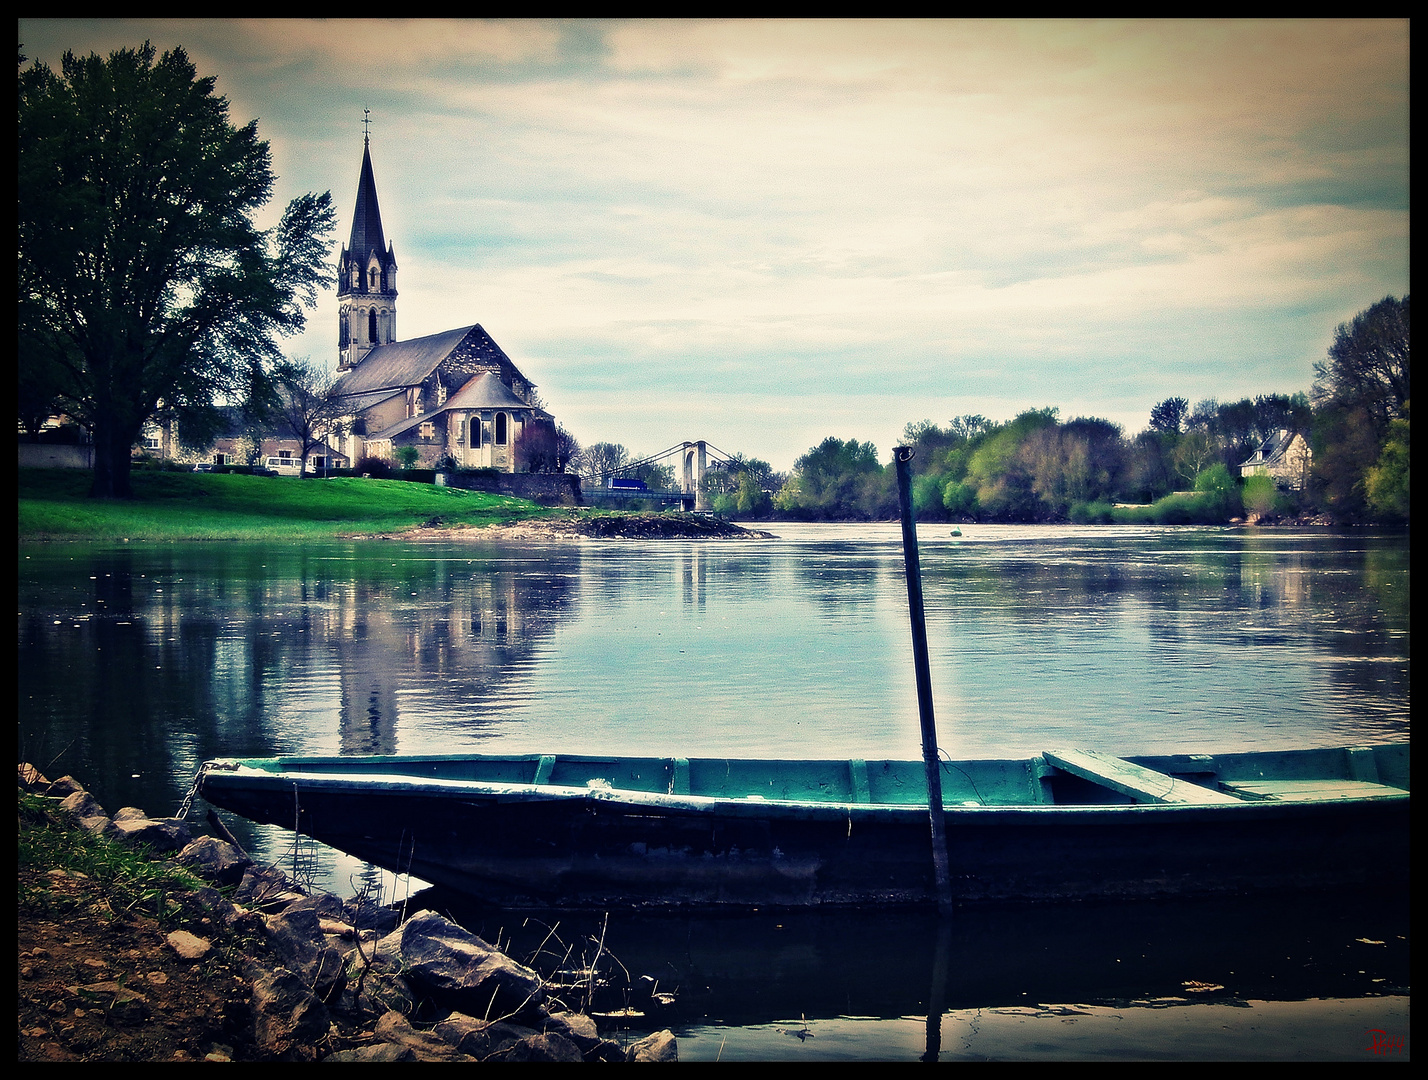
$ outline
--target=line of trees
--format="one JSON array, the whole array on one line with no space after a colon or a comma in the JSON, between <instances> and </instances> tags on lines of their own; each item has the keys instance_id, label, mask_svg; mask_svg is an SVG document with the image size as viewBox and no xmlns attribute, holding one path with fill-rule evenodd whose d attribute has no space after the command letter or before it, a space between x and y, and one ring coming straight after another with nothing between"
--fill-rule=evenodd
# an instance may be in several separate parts
<instances>
[{"instance_id":1,"label":"line of trees","mask_svg":"<svg viewBox=\"0 0 1428 1080\"><path fill-rule=\"evenodd\" d=\"M1404 522L1409 512L1409 298L1386 298L1339 327L1325 361L1316 366L1312 394L1270 394L1227 403L1170 398L1153 406L1146 429L1131 437L1109 420L1083 416L1062 422L1056 408L1031 409L1004 423L976 415L957 417L944 426L928 421L907 425L902 442L914 448L912 492L917 516L932 520L1216 523L1249 513L1259 517L1325 513L1342 522ZM873 444L830 437L803 455L771 500L773 512L798 519L890 519L898 514L894 466L882 463ZM1312 466L1296 486L1264 476L1241 479L1239 465L1282 430L1302 435L1312 449Z\"/></svg>"}]
</instances>

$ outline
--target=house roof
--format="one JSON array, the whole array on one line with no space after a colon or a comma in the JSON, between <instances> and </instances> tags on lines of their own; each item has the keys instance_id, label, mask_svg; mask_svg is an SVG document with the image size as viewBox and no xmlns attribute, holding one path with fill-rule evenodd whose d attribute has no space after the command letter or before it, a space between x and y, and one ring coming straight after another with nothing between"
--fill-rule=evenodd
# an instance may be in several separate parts
<instances>
[{"instance_id":1,"label":"house roof","mask_svg":"<svg viewBox=\"0 0 1428 1080\"><path fill-rule=\"evenodd\" d=\"M1259 465L1272 465L1281 463L1298 433L1283 430L1268 438L1257 448L1252 456L1241 463L1240 468Z\"/></svg>"},{"instance_id":2,"label":"house roof","mask_svg":"<svg viewBox=\"0 0 1428 1080\"><path fill-rule=\"evenodd\" d=\"M418 385L425 380L446 357L463 344L480 358L508 365L525 379L510 359L479 324L427 336L373 347L357 366L343 376L338 385L338 394L344 398L377 390L394 390Z\"/></svg>"}]
</instances>

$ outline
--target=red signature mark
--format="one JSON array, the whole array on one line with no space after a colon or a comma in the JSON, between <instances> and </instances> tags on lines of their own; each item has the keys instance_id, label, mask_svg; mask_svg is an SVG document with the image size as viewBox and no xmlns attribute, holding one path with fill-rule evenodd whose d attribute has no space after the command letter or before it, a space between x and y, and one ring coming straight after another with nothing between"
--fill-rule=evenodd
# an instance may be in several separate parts
<instances>
[{"instance_id":1,"label":"red signature mark","mask_svg":"<svg viewBox=\"0 0 1428 1080\"><path fill-rule=\"evenodd\" d=\"M1393 1036L1381 1029L1366 1029L1372 1041L1366 1050L1376 1055L1398 1054L1403 1052L1405 1039L1401 1036Z\"/></svg>"}]
</instances>

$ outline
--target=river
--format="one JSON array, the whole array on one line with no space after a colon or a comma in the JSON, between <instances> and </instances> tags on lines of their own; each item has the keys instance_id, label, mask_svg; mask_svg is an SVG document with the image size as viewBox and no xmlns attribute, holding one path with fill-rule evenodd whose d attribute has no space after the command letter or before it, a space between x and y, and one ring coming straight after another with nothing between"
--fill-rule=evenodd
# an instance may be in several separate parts
<instances>
[{"instance_id":1,"label":"river","mask_svg":"<svg viewBox=\"0 0 1428 1080\"><path fill-rule=\"evenodd\" d=\"M21 544L19 551L19 749L22 759L80 778L110 812L129 804L159 815L176 809L205 758L310 753L592 752L679 756L920 757L900 539L897 525L777 524L775 541L350 542L282 546L223 543ZM950 758L1019 756L1067 744L1123 754L1305 747L1406 740L1409 732L1409 536L1372 530L972 526L919 525L939 745ZM926 1043L927 1023L887 1015L927 1011L927 1000L880 996L795 1011L796 1001L770 1003L769 1031L720 997L694 995L706 1009L682 1034L686 1056L904 1056L905 1044ZM943 1056L1019 1056L992 1032L1135 1027L1098 1016L1125 997L1089 981L1075 1017L1036 1010L1067 989L1034 983L1032 1005L958 984L941 1023ZM1406 988L1406 914L1402 915L1402 976L1387 955L1363 985L1297 988L1306 1000ZM321 886L345 893L374 874L333 852L307 853L308 871ZM824 957L829 925L743 926L744 938L799 937L803 957ZM1169 923L1135 923L1146 941L1180 939L1211 916L1176 912ZM283 833L233 824L254 853L277 861L292 847ZM1398 935L1393 905L1359 935L1373 942ZM1335 915L1295 938L1340 946ZM1070 1043L1040 1033L1024 1054L1078 1053ZM637 953L664 931L611 927ZM1131 1012L1159 1035L1169 1014L1147 1006ZM840 983L818 959L796 979ZM926 934L916 933L906 962L927 964ZM986 913L981 940L1010 932ZM878 931L887 940L906 938L904 919ZM953 955L987 958L962 939ZM1112 926L1148 916L1110 915ZM672 931L692 942L693 922ZM1093 926L1072 940L1100 940Z\"/></svg>"}]
</instances>

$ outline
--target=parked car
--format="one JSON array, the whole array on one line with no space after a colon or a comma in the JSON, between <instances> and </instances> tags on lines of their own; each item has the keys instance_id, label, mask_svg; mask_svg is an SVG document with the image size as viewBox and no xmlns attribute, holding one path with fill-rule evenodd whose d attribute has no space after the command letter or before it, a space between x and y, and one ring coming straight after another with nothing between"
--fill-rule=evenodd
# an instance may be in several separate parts
<instances>
[{"instance_id":1,"label":"parked car","mask_svg":"<svg viewBox=\"0 0 1428 1080\"><path fill-rule=\"evenodd\" d=\"M211 472L214 464L206 462L200 462L193 465L193 472Z\"/></svg>"}]
</instances>

